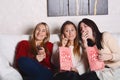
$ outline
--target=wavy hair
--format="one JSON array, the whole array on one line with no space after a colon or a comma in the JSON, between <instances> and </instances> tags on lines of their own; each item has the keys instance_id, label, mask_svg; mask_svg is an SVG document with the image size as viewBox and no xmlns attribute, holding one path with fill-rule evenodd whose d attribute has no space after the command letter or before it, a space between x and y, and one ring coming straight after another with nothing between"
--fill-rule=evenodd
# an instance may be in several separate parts
<instances>
[{"instance_id":1,"label":"wavy hair","mask_svg":"<svg viewBox=\"0 0 120 80\"><path fill-rule=\"evenodd\" d=\"M45 52L49 53L48 52L48 50L46 48L46 44L49 40L50 38L50 34L48 25L44 22L40 22L42 23L38 23L33 31L32 36L31 34L30 42L32 47L32 51L35 56L37 54L37 50L36 46L37 46L35 43L35 33L37 29L40 25L44 25L46 29L46 35L47 35L43 41L42 44L39 45L45 48Z\"/></svg>"},{"instance_id":2,"label":"wavy hair","mask_svg":"<svg viewBox=\"0 0 120 80\"><path fill-rule=\"evenodd\" d=\"M63 33L64 35L64 30L66 25L73 25L74 29L75 27L76 32L76 36L74 40L74 46L73 50L74 54L80 55L80 47L78 38L77 29L74 23L70 21L65 21L67 22L64 22L60 30L60 37Z\"/></svg>"}]
</instances>

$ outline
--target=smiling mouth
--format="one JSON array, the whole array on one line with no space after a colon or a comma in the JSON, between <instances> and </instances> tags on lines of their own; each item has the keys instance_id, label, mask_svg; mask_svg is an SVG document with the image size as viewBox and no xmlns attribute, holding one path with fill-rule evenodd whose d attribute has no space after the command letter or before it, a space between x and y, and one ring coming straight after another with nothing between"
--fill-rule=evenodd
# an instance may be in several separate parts
<instances>
[{"instance_id":1,"label":"smiling mouth","mask_svg":"<svg viewBox=\"0 0 120 80\"><path fill-rule=\"evenodd\" d=\"M73 36L68 36L71 37L75 37Z\"/></svg>"},{"instance_id":2,"label":"smiling mouth","mask_svg":"<svg viewBox=\"0 0 120 80\"><path fill-rule=\"evenodd\" d=\"M39 33L37 36L43 37L43 35L39 35Z\"/></svg>"}]
</instances>

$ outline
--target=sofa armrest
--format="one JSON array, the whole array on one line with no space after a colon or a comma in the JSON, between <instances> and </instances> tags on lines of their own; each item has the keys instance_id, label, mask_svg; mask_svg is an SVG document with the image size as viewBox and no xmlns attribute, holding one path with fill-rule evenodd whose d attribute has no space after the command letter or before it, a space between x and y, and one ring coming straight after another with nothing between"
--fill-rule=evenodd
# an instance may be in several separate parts
<instances>
[{"instance_id":1,"label":"sofa armrest","mask_svg":"<svg viewBox=\"0 0 120 80\"><path fill-rule=\"evenodd\" d=\"M23 80L22 77L18 71L11 66L10 66L8 61L2 54L0 57L0 80Z\"/></svg>"}]
</instances>

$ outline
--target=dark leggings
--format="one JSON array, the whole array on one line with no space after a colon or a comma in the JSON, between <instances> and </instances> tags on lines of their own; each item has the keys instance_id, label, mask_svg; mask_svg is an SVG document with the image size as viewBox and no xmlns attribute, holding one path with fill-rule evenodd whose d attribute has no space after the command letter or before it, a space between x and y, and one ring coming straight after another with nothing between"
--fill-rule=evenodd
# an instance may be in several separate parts
<instances>
[{"instance_id":1,"label":"dark leggings","mask_svg":"<svg viewBox=\"0 0 120 80\"><path fill-rule=\"evenodd\" d=\"M91 72L87 72L81 75L80 74L79 80L100 80L97 76L95 71L89 71Z\"/></svg>"},{"instance_id":2,"label":"dark leggings","mask_svg":"<svg viewBox=\"0 0 120 80\"><path fill-rule=\"evenodd\" d=\"M57 74L53 77L53 80L100 80L97 76L95 72L94 71L85 73L81 75L78 74L78 73L71 71L67 71L65 72L61 72Z\"/></svg>"},{"instance_id":3,"label":"dark leggings","mask_svg":"<svg viewBox=\"0 0 120 80\"><path fill-rule=\"evenodd\" d=\"M70 71L66 71L64 72L60 72L55 75L54 74L53 80L81 80L79 78L79 74L76 72Z\"/></svg>"},{"instance_id":4,"label":"dark leggings","mask_svg":"<svg viewBox=\"0 0 120 80\"><path fill-rule=\"evenodd\" d=\"M18 61L18 66L20 70L27 78L27 80L51 80L53 75L52 71L43 66L39 64L40 63L35 60L25 57L21 57Z\"/></svg>"}]
</instances>

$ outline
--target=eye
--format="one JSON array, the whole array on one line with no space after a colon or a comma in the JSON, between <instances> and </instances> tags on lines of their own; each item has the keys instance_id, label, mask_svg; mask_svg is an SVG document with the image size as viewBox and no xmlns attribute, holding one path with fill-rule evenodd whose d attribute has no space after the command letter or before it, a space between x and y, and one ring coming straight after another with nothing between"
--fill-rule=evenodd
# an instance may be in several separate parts
<instances>
[{"instance_id":1,"label":"eye","mask_svg":"<svg viewBox=\"0 0 120 80\"><path fill-rule=\"evenodd\" d=\"M75 29L70 30L73 31L75 31Z\"/></svg>"},{"instance_id":2,"label":"eye","mask_svg":"<svg viewBox=\"0 0 120 80\"><path fill-rule=\"evenodd\" d=\"M68 32L68 30L65 30L65 32Z\"/></svg>"},{"instance_id":3,"label":"eye","mask_svg":"<svg viewBox=\"0 0 120 80\"><path fill-rule=\"evenodd\" d=\"M84 25L84 27L89 27L86 25Z\"/></svg>"}]
</instances>

